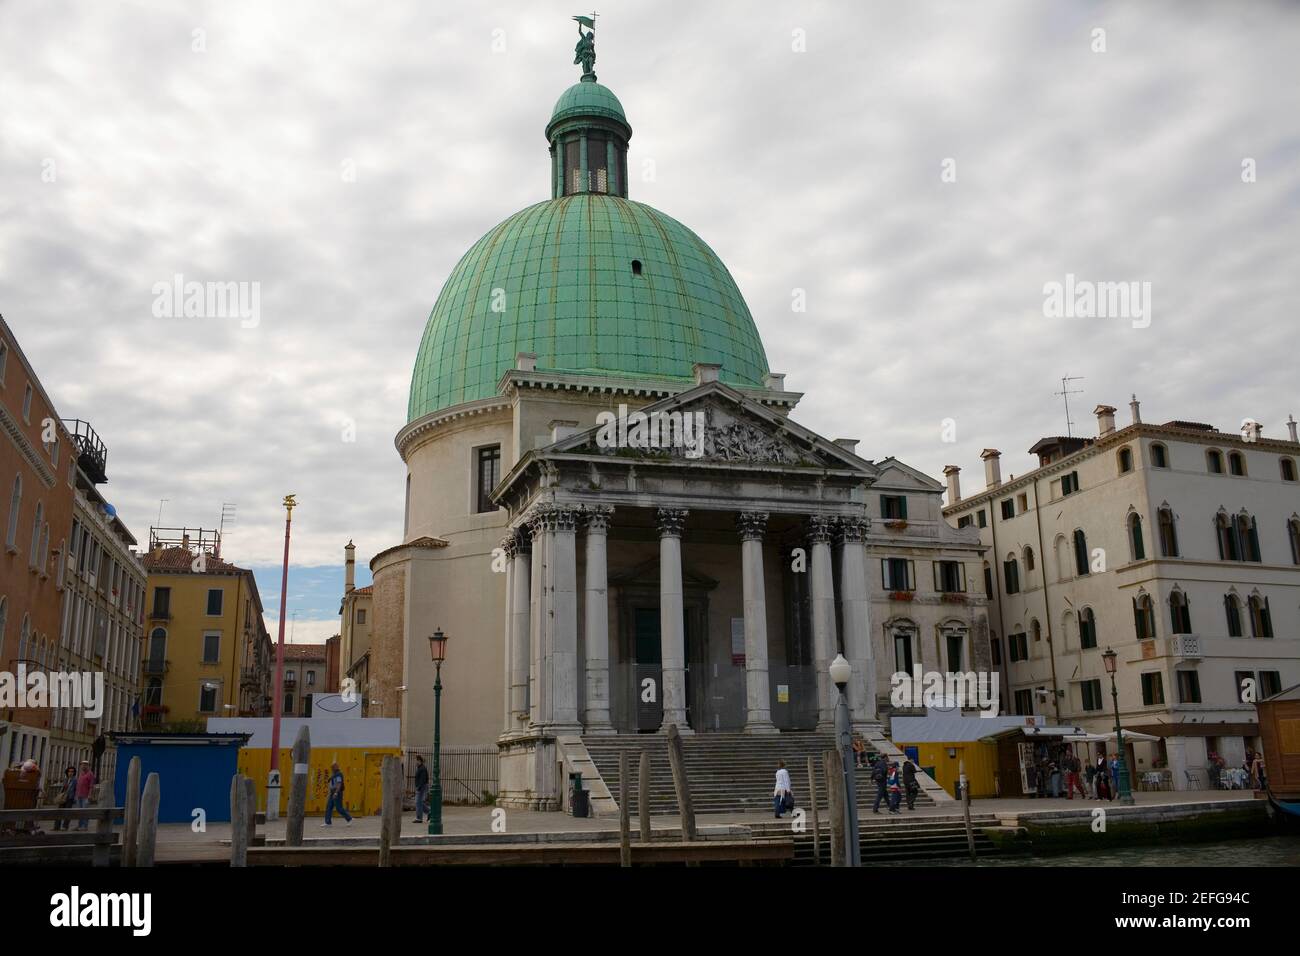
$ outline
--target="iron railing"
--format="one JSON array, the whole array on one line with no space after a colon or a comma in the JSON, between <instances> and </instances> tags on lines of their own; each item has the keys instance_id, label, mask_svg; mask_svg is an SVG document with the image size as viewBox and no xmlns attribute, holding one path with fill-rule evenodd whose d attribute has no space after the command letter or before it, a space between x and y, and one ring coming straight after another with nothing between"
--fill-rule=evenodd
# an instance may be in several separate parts
<instances>
[{"instance_id":1,"label":"iron railing","mask_svg":"<svg viewBox=\"0 0 1300 956\"><path fill-rule=\"evenodd\" d=\"M444 804L476 805L484 803L489 794L494 798L498 793L497 748L443 747L440 751L440 771ZM413 795L415 790L416 755L421 756L431 773L432 748L413 748L407 750L404 757L404 766L406 777L406 791Z\"/></svg>"}]
</instances>

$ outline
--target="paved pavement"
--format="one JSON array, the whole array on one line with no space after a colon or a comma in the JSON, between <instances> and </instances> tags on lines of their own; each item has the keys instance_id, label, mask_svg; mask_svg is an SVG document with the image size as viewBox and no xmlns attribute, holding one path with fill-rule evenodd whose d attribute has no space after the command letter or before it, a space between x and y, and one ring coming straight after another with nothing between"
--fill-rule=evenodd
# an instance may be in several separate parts
<instances>
[{"instance_id":1,"label":"paved pavement","mask_svg":"<svg viewBox=\"0 0 1300 956\"><path fill-rule=\"evenodd\" d=\"M453 806L444 808L444 833L450 835L570 833L618 830L617 817L575 818L565 813ZM230 839L230 824L211 824L204 833L195 833L189 824L160 824L158 838L160 856L182 854L187 849L206 848L210 853ZM981 799L972 801L973 814L1008 814L1028 812L1056 812L1073 809L1083 812L1101 804L1100 800L1060 799ZM350 827L338 816L329 828L322 827L322 817L307 817L304 833L305 843L325 839L378 839L380 817L356 817ZM1138 807L1228 801L1252 801L1251 791L1216 791L1141 792L1134 795ZM697 815L697 827L774 822L772 815L762 812ZM903 813L903 820L961 813L960 803L950 802ZM402 837L427 836L427 823L415 824L413 812L403 813ZM680 820L675 814L652 817L654 831L672 831L680 828ZM282 818L258 829L272 840L284 839L285 822ZM868 811L863 817L864 822L874 819ZM632 825L635 834L638 824L633 816ZM881 819L889 819L882 811Z\"/></svg>"}]
</instances>

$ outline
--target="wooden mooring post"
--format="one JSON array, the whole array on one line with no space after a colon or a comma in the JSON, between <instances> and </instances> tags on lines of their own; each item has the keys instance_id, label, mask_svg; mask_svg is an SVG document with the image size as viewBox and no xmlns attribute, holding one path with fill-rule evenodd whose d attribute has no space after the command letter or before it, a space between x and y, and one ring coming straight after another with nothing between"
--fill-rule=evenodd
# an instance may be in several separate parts
<instances>
[{"instance_id":1,"label":"wooden mooring post","mask_svg":"<svg viewBox=\"0 0 1300 956\"><path fill-rule=\"evenodd\" d=\"M816 758L810 755L807 759L808 789L811 811L811 822L813 838L814 867L821 864L817 777L815 759Z\"/></svg>"},{"instance_id":2,"label":"wooden mooring post","mask_svg":"<svg viewBox=\"0 0 1300 956\"><path fill-rule=\"evenodd\" d=\"M846 799L845 795L842 764L837 750L823 751L822 758L828 798L828 813L830 820L830 834L831 866L836 867L846 866L845 851L846 844L844 810Z\"/></svg>"},{"instance_id":3,"label":"wooden mooring post","mask_svg":"<svg viewBox=\"0 0 1300 956\"><path fill-rule=\"evenodd\" d=\"M139 756L133 756L128 766L124 811L122 867L134 867L136 863L141 798L140 787L141 764Z\"/></svg>"},{"instance_id":4,"label":"wooden mooring post","mask_svg":"<svg viewBox=\"0 0 1300 956\"><path fill-rule=\"evenodd\" d=\"M694 842L697 836L694 811L684 759L683 744L677 725L673 724L668 727L667 735L668 752L681 822L682 838L684 842Z\"/></svg>"},{"instance_id":5,"label":"wooden mooring post","mask_svg":"<svg viewBox=\"0 0 1300 956\"><path fill-rule=\"evenodd\" d=\"M640 836L640 842L645 843L651 842L652 835L650 815L650 754L642 749L639 756L638 795L638 816Z\"/></svg>"},{"instance_id":6,"label":"wooden mooring post","mask_svg":"<svg viewBox=\"0 0 1300 956\"><path fill-rule=\"evenodd\" d=\"M160 799L160 787L159 776L155 771L148 775L141 798L140 820L136 866L141 867L154 867Z\"/></svg>"},{"instance_id":7,"label":"wooden mooring post","mask_svg":"<svg viewBox=\"0 0 1300 956\"><path fill-rule=\"evenodd\" d=\"M619 816L620 836L620 866L625 867L631 867L630 817L628 803L630 790L629 785L630 761L628 752L620 749L619 756L619 804L620 812Z\"/></svg>"},{"instance_id":8,"label":"wooden mooring post","mask_svg":"<svg viewBox=\"0 0 1300 956\"><path fill-rule=\"evenodd\" d=\"M230 792L231 857L230 864L232 868L246 867L248 846L247 803L246 791L244 787L244 777L237 773L232 778Z\"/></svg>"},{"instance_id":9,"label":"wooden mooring post","mask_svg":"<svg viewBox=\"0 0 1300 956\"><path fill-rule=\"evenodd\" d=\"M302 846L308 776L310 760L310 733L305 721L299 728L292 750L292 774L287 811L285 842L287 846Z\"/></svg>"}]
</instances>

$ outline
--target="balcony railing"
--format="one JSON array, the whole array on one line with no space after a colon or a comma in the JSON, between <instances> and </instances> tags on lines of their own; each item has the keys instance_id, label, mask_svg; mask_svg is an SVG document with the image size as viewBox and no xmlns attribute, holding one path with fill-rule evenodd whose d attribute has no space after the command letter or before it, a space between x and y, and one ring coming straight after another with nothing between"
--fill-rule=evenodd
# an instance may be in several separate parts
<instances>
[{"instance_id":1,"label":"balcony railing","mask_svg":"<svg viewBox=\"0 0 1300 956\"><path fill-rule=\"evenodd\" d=\"M142 664L142 671L145 676L160 676L166 674L169 668L169 660L145 659Z\"/></svg>"},{"instance_id":2,"label":"balcony railing","mask_svg":"<svg viewBox=\"0 0 1300 956\"><path fill-rule=\"evenodd\" d=\"M1199 660L1203 657L1202 643L1199 635L1191 634L1178 634L1169 638L1169 652L1172 657L1183 660Z\"/></svg>"}]
</instances>

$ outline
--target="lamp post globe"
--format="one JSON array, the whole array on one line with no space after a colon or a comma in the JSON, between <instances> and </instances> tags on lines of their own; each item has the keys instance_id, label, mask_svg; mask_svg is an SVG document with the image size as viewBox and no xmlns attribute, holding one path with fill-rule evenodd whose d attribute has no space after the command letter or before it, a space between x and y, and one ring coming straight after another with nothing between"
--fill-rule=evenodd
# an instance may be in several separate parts
<instances>
[{"instance_id":1,"label":"lamp post globe","mask_svg":"<svg viewBox=\"0 0 1300 956\"><path fill-rule=\"evenodd\" d=\"M845 864L852 867L860 866L855 772L851 738L850 719L847 698L847 686L852 675L852 667L842 654L838 654L827 670L838 691L835 719L837 743L841 758L845 797L844 813L845 835Z\"/></svg>"},{"instance_id":2,"label":"lamp post globe","mask_svg":"<svg viewBox=\"0 0 1300 956\"><path fill-rule=\"evenodd\" d=\"M434 733L431 766L429 799L430 801L427 831L429 835L441 835L443 831L442 822L442 791L440 775L440 700L442 688L441 679L441 668L446 656L447 637L439 628L429 637L431 658L435 668L435 679L434 688L435 700Z\"/></svg>"}]
</instances>

